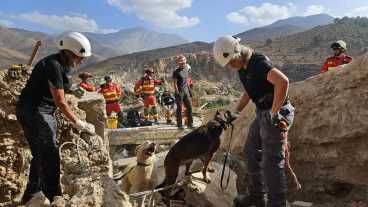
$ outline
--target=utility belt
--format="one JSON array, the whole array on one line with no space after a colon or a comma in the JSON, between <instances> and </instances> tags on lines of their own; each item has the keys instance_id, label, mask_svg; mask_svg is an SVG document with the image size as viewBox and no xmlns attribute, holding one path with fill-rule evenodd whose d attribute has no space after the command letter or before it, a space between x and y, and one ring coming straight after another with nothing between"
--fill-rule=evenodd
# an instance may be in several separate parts
<instances>
[{"instance_id":1,"label":"utility belt","mask_svg":"<svg viewBox=\"0 0 368 207\"><path fill-rule=\"evenodd\" d=\"M267 94L260 98L256 101L255 102L256 107L261 110L268 110L272 108L273 100L273 93L269 93L271 94ZM290 103L289 97L287 96L282 106L284 106Z\"/></svg>"}]
</instances>

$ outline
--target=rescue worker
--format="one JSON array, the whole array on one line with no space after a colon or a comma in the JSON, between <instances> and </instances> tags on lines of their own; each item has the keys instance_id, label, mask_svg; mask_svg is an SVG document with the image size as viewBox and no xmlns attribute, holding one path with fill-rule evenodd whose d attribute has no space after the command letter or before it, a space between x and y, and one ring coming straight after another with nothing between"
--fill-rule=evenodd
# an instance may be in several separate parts
<instances>
[{"instance_id":1,"label":"rescue worker","mask_svg":"<svg viewBox=\"0 0 368 207\"><path fill-rule=\"evenodd\" d=\"M352 58L346 54L347 50L347 46L345 42L343 40L339 40L339 41L333 43L330 48L332 49L334 56L327 58L327 59L324 64L320 71L320 73L323 73L328 71L329 70L341 65L350 63L352 60Z\"/></svg>"},{"instance_id":2,"label":"rescue worker","mask_svg":"<svg viewBox=\"0 0 368 207\"><path fill-rule=\"evenodd\" d=\"M157 109L157 102L155 94L155 87L162 84L163 80L158 80L153 78L154 72L153 68L150 67L145 70L144 76L136 82L134 89L136 94L141 97L143 98L144 108L144 115L143 119L147 121L148 120L149 120L150 115L153 115L153 119L157 124L159 117Z\"/></svg>"},{"instance_id":3,"label":"rescue worker","mask_svg":"<svg viewBox=\"0 0 368 207\"><path fill-rule=\"evenodd\" d=\"M161 97L161 104L164 108L165 110L165 114L166 122L168 123L172 123L172 111L174 107L175 102L175 98L171 95L169 91L166 88L163 93Z\"/></svg>"},{"instance_id":4,"label":"rescue worker","mask_svg":"<svg viewBox=\"0 0 368 207\"><path fill-rule=\"evenodd\" d=\"M286 201L287 187L285 167L285 157L284 148L286 144L287 132L291 126L294 116L294 109L288 98L288 90L289 82L287 77L279 70L275 68L266 56L255 52L250 48L240 44L240 39L232 36L219 37L215 43L213 49L214 56L217 62L222 66L237 71L245 91L232 114L234 120L247 105L251 99L256 104L256 117L250 126L247 140L244 147L250 181L249 195L240 195L234 201L236 207L247 207L255 205L257 207L286 207ZM268 189L267 194L268 204L266 204L266 188Z\"/></svg>"},{"instance_id":5,"label":"rescue worker","mask_svg":"<svg viewBox=\"0 0 368 207\"><path fill-rule=\"evenodd\" d=\"M178 67L174 72L173 75L173 84L175 91L175 96L177 108L176 111L177 124L178 128L182 129L184 128L183 123L182 117L183 103L186 108L188 119L188 127L193 128L192 104L191 91L188 81L189 74L188 67L189 65L187 64L186 57L183 55L178 55L176 58L176 63Z\"/></svg>"},{"instance_id":6,"label":"rescue worker","mask_svg":"<svg viewBox=\"0 0 368 207\"><path fill-rule=\"evenodd\" d=\"M74 128L93 134L95 133L93 125L81 120L74 114L64 98L64 94L70 92L71 82L71 78L70 74L71 68L76 67L83 62L83 60L91 55L91 46L89 41L83 34L76 32L69 32L58 43L59 52L48 56L40 60L35 66L25 86L22 91L16 106L16 116L22 127L31 151L32 157L27 186L22 198L22 203L27 206L31 203L42 203L45 201L43 193L51 203L55 196L62 196L59 179L60 175L60 158L56 138L57 124L55 116L55 112L57 107L71 123Z\"/></svg>"},{"instance_id":7,"label":"rescue worker","mask_svg":"<svg viewBox=\"0 0 368 207\"><path fill-rule=\"evenodd\" d=\"M111 75L105 75L104 79L105 81L106 82L99 87L98 92L103 94L106 104L106 112L107 116L111 116L112 112L116 113L118 118L118 122L119 128L124 128L123 121L123 113L122 113L119 101L124 95L119 85L115 83L113 83Z\"/></svg>"},{"instance_id":8,"label":"rescue worker","mask_svg":"<svg viewBox=\"0 0 368 207\"><path fill-rule=\"evenodd\" d=\"M88 79L92 77L92 74L91 74L87 72L82 72L84 73L80 73L78 76L81 80L80 84L79 82L79 87L80 87L89 92L92 92L96 90L94 86L89 83L88 84Z\"/></svg>"}]
</instances>

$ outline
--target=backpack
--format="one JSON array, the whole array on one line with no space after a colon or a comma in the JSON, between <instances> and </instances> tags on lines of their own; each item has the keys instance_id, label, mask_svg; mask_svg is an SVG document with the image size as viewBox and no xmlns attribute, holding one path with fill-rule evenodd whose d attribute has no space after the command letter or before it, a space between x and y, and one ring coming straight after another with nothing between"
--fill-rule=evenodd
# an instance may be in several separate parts
<instances>
[{"instance_id":1,"label":"backpack","mask_svg":"<svg viewBox=\"0 0 368 207\"><path fill-rule=\"evenodd\" d=\"M127 113L128 128L129 127L139 127L140 125L140 119L139 112L137 110L133 109L129 109Z\"/></svg>"}]
</instances>

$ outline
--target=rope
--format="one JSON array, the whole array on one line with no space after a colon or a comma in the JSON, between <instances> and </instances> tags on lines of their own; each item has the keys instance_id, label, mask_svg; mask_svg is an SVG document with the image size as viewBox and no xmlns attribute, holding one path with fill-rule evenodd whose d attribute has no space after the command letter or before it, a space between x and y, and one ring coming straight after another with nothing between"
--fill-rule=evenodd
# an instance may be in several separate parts
<instances>
[{"instance_id":1,"label":"rope","mask_svg":"<svg viewBox=\"0 0 368 207\"><path fill-rule=\"evenodd\" d=\"M231 156L230 149L231 151L231 143L233 135L234 125L231 123L230 122L231 128L231 132L230 139L228 143L228 146L227 151L224 155L224 159L223 164L221 175L220 186L223 191L226 190L229 184L230 180L231 170L230 165L230 161L229 156ZM223 182L224 180L226 168L226 165L229 160L228 167L228 173L226 181L226 183Z\"/></svg>"}]
</instances>

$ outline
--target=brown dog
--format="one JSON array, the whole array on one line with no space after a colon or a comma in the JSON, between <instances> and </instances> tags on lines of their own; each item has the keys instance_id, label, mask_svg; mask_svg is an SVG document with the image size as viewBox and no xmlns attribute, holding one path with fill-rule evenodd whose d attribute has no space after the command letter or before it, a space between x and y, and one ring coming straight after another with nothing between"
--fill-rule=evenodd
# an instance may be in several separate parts
<instances>
[{"instance_id":1,"label":"brown dog","mask_svg":"<svg viewBox=\"0 0 368 207\"><path fill-rule=\"evenodd\" d=\"M211 181L207 177L207 172L208 166L214 155L214 154L218 149L220 145L220 137L223 130L227 128L227 124L226 118L224 113L217 111L214 120L209 121L207 124L202 126L186 135L179 140L169 151L165 159L164 163L166 175L164 182L156 187L158 188L174 184L178 175L180 165L186 165L186 175L191 174L190 169L191 164L194 160L199 159L203 162L203 167L202 172L204 181L208 183Z\"/></svg>"}]
</instances>

